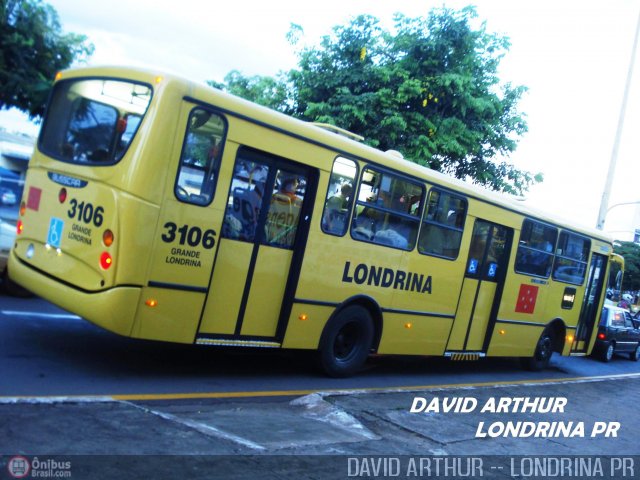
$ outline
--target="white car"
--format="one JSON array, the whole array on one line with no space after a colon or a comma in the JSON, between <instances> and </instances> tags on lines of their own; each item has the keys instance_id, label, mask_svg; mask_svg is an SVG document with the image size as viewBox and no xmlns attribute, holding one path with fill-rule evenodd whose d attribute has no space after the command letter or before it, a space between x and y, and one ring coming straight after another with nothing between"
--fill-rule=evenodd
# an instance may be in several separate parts
<instances>
[{"instance_id":1,"label":"white car","mask_svg":"<svg viewBox=\"0 0 640 480\"><path fill-rule=\"evenodd\" d=\"M16 233L16 227L12 224L0 219L0 274L4 276L7 264L9 252L12 246L15 239Z\"/></svg>"},{"instance_id":2,"label":"white car","mask_svg":"<svg viewBox=\"0 0 640 480\"><path fill-rule=\"evenodd\" d=\"M0 277L2 280L2 286L5 292L15 296L30 296L31 293L13 282L8 277L7 265L9 252L13 245L16 235L16 225L0 218Z\"/></svg>"}]
</instances>

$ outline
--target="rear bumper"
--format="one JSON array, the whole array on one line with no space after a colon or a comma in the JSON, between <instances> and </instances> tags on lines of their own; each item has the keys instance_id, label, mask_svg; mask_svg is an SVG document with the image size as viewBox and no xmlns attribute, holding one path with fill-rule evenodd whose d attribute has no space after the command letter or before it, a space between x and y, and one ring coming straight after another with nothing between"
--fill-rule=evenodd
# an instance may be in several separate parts
<instances>
[{"instance_id":1,"label":"rear bumper","mask_svg":"<svg viewBox=\"0 0 640 480\"><path fill-rule=\"evenodd\" d=\"M131 336L135 317L139 301L141 287L117 287L102 291L94 292L87 292L73 287L68 284L59 282L54 279L22 262L12 249L9 258L9 266L10 278L15 282L23 286L35 294L68 311L78 315L99 326L115 333L126 336Z\"/></svg>"}]
</instances>

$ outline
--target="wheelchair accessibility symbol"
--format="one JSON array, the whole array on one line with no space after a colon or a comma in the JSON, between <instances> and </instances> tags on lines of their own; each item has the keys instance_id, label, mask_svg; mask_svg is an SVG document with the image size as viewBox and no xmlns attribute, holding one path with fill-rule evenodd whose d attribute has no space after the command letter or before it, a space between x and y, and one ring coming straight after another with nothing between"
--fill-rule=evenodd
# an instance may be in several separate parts
<instances>
[{"instance_id":1,"label":"wheelchair accessibility symbol","mask_svg":"<svg viewBox=\"0 0 640 480\"><path fill-rule=\"evenodd\" d=\"M50 224L47 237L47 244L55 248L60 248L60 244L62 237L64 222L63 220L58 218L52 217L50 221Z\"/></svg>"}]
</instances>

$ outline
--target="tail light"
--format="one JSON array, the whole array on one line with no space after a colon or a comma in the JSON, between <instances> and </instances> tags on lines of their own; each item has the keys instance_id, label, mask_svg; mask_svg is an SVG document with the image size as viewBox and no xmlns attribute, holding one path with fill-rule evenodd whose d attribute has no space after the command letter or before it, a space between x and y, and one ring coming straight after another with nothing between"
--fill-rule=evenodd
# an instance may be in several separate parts
<instances>
[{"instance_id":1,"label":"tail light","mask_svg":"<svg viewBox=\"0 0 640 480\"><path fill-rule=\"evenodd\" d=\"M103 252L100 257L100 265L102 269L107 270L112 266L113 262L113 260L111 256L108 252Z\"/></svg>"}]
</instances>

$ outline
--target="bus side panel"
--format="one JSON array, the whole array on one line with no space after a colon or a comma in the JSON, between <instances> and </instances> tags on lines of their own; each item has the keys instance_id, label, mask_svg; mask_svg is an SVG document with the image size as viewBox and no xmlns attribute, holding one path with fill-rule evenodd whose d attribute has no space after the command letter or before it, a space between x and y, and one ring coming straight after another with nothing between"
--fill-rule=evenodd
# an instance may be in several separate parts
<instances>
[{"instance_id":1,"label":"bus side panel","mask_svg":"<svg viewBox=\"0 0 640 480\"><path fill-rule=\"evenodd\" d=\"M387 285L379 279L375 280L371 272L378 273L386 268L395 274L402 259L403 251L351 239L348 232L343 238L323 234L319 229L319 221L312 223L296 295L297 299L302 299L339 304L351 297L365 295L372 298L382 308L391 308L394 293L393 284ZM323 211L317 205L315 211Z\"/></svg>"},{"instance_id":2,"label":"bus side panel","mask_svg":"<svg viewBox=\"0 0 640 480\"><path fill-rule=\"evenodd\" d=\"M293 305L287 329L282 345L283 348L300 349L310 349L314 350L318 348L323 328L333 312L335 308L331 306L313 305L297 303Z\"/></svg>"},{"instance_id":3,"label":"bus side panel","mask_svg":"<svg viewBox=\"0 0 640 480\"><path fill-rule=\"evenodd\" d=\"M544 326L508 324L498 322L493 332L487 355L492 356L529 357L533 355L538 339L542 333Z\"/></svg>"},{"instance_id":4,"label":"bus side panel","mask_svg":"<svg viewBox=\"0 0 640 480\"><path fill-rule=\"evenodd\" d=\"M132 336L145 339L168 341L183 343L193 343L204 301L204 294L202 293L153 288L143 288L141 293L136 323ZM152 299L156 302L152 304L144 304L148 299Z\"/></svg>"},{"instance_id":5,"label":"bus side panel","mask_svg":"<svg viewBox=\"0 0 640 480\"><path fill-rule=\"evenodd\" d=\"M384 313L384 320L383 335L377 353L386 354L429 355L443 355L452 323L452 318L440 318L392 313Z\"/></svg>"}]
</instances>

